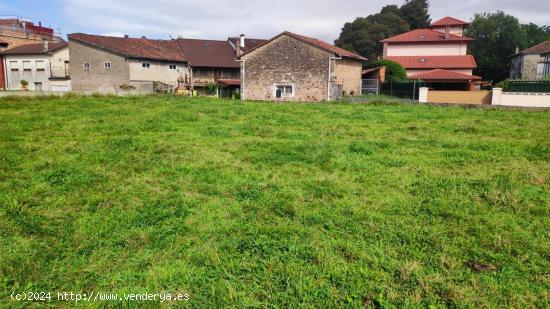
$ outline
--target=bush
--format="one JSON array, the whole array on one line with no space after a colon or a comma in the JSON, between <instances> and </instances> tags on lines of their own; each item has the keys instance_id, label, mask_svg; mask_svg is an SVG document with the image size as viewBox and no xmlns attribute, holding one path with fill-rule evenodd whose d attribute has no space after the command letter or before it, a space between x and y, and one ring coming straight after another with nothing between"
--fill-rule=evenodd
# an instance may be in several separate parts
<instances>
[{"instance_id":1,"label":"bush","mask_svg":"<svg viewBox=\"0 0 550 309\"><path fill-rule=\"evenodd\" d=\"M26 89L29 83L29 82L25 80L21 80L20 83L23 89Z\"/></svg>"},{"instance_id":2,"label":"bush","mask_svg":"<svg viewBox=\"0 0 550 309\"><path fill-rule=\"evenodd\" d=\"M509 80L505 80L503 81L502 81L496 84L496 88L502 88L502 91L508 91L510 84Z\"/></svg>"},{"instance_id":3,"label":"bush","mask_svg":"<svg viewBox=\"0 0 550 309\"><path fill-rule=\"evenodd\" d=\"M390 60L380 60L370 64L368 67L371 68L385 66L386 68L386 82L399 82L408 81L407 73L404 67L398 63Z\"/></svg>"}]
</instances>

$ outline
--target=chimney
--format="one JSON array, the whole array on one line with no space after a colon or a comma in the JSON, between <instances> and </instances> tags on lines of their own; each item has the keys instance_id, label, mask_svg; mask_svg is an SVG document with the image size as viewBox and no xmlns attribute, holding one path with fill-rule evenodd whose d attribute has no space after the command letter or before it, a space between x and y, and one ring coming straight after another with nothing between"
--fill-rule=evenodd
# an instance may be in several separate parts
<instances>
[{"instance_id":1,"label":"chimney","mask_svg":"<svg viewBox=\"0 0 550 309\"><path fill-rule=\"evenodd\" d=\"M240 47L241 49L245 48L245 34L241 34L240 37Z\"/></svg>"},{"instance_id":2,"label":"chimney","mask_svg":"<svg viewBox=\"0 0 550 309\"><path fill-rule=\"evenodd\" d=\"M49 43L47 39L44 39L43 42L43 51L46 52L49 50Z\"/></svg>"},{"instance_id":3,"label":"chimney","mask_svg":"<svg viewBox=\"0 0 550 309\"><path fill-rule=\"evenodd\" d=\"M515 54L519 54L520 53L520 49L518 45L517 47L516 45Z\"/></svg>"},{"instance_id":4,"label":"chimney","mask_svg":"<svg viewBox=\"0 0 550 309\"><path fill-rule=\"evenodd\" d=\"M40 20L38 24L39 24L39 27L42 27L42 24Z\"/></svg>"},{"instance_id":5,"label":"chimney","mask_svg":"<svg viewBox=\"0 0 550 309\"><path fill-rule=\"evenodd\" d=\"M129 35L125 34L124 37L125 38L129 38Z\"/></svg>"},{"instance_id":6,"label":"chimney","mask_svg":"<svg viewBox=\"0 0 550 309\"><path fill-rule=\"evenodd\" d=\"M141 36L142 39L146 39L146 36Z\"/></svg>"},{"instance_id":7,"label":"chimney","mask_svg":"<svg viewBox=\"0 0 550 309\"><path fill-rule=\"evenodd\" d=\"M449 39L450 37L450 25L446 25L445 34L445 39Z\"/></svg>"}]
</instances>

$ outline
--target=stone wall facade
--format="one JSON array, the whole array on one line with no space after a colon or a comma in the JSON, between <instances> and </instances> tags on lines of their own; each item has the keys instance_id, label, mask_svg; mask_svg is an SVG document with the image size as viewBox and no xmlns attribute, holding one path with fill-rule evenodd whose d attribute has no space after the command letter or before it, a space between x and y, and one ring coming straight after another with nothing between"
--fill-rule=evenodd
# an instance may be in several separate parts
<instances>
[{"instance_id":1,"label":"stone wall facade","mask_svg":"<svg viewBox=\"0 0 550 309\"><path fill-rule=\"evenodd\" d=\"M287 35L283 35L273 41L242 57L244 64L241 70L242 80L241 99L246 100L278 100L276 96L277 86L293 86L293 94L283 96L280 101L324 101L328 100L329 59L335 55L312 46Z\"/></svg>"},{"instance_id":2,"label":"stone wall facade","mask_svg":"<svg viewBox=\"0 0 550 309\"><path fill-rule=\"evenodd\" d=\"M69 41L69 47L71 66L71 71L72 87L73 91L83 93L94 93L115 94L125 91L119 87L125 84L130 84L130 72L128 60L123 56L73 41ZM111 68L105 68L106 61L111 64ZM85 63L89 63L89 68L85 68Z\"/></svg>"},{"instance_id":3,"label":"stone wall facade","mask_svg":"<svg viewBox=\"0 0 550 309\"><path fill-rule=\"evenodd\" d=\"M361 95L361 84L362 64L360 61L347 59L336 60L336 67L335 84L342 85L342 89L345 95Z\"/></svg>"},{"instance_id":4,"label":"stone wall facade","mask_svg":"<svg viewBox=\"0 0 550 309\"><path fill-rule=\"evenodd\" d=\"M4 27L0 27L0 40L9 43L8 47L9 49L17 47L24 45L35 44L41 44L45 38L50 42L55 43L61 42L61 39L57 37L29 32L20 29Z\"/></svg>"},{"instance_id":5,"label":"stone wall facade","mask_svg":"<svg viewBox=\"0 0 550 309\"><path fill-rule=\"evenodd\" d=\"M520 54L515 56L511 59L510 76L511 79L534 80L540 78L537 73L537 69L539 65L545 59L538 54Z\"/></svg>"}]
</instances>

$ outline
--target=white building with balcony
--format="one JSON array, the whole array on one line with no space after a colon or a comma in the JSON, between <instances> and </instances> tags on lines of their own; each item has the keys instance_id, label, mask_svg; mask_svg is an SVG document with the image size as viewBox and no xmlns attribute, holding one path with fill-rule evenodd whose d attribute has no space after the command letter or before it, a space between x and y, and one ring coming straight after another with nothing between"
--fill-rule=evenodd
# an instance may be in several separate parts
<instances>
[{"instance_id":1,"label":"white building with balcony","mask_svg":"<svg viewBox=\"0 0 550 309\"><path fill-rule=\"evenodd\" d=\"M3 59L5 70L6 90L23 90L23 80L28 83L27 89L33 91L46 91L67 92L71 91L69 52L68 43L49 43L45 40L42 44L37 44L25 45L6 50L0 53Z\"/></svg>"}]
</instances>

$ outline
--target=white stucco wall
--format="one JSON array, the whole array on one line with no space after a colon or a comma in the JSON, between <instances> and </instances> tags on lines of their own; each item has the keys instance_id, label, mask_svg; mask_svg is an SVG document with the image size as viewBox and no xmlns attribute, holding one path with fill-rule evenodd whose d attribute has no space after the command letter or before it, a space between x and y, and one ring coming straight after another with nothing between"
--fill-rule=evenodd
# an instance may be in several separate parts
<instances>
[{"instance_id":1,"label":"white stucco wall","mask_svg":"<svg viewBox=\"0 0 550 309\"><path fill-rule=\"evenodd\" d=\"M502 89L498 88L494 88L493 91L492 105L510 106L525 107L545 107L550 108L550 93L518 93L502 92Z\"/></svg>"},{"instance_id":2,"label":"white stucco wall","mask_svg":"<svg viewBox=\"0 0 550 309\"><path fill-rule=\"evenodd\" d=\"M130 76L130 81L159 81L170 85L177 86L177 80L180 74L184 76L189 73L187 64L181 63L177 63L157 62L145 60L129 60ZM150 68L143 68L142 63L150 63ZM176 70L170 69L170 65L176 65Z\"/></svg>"},{"instance_id":3,"label":"white stucco wall","mask_svg":"<svg viewBox=\"0 0 550 309\"><path fill-rule=\"evenodd\" d=\"M462 43L450 44L427 43L423 44L422 43L416 44L393 44L389 43L387 50L387 56L437 56L454 55L452 56L461 55L466 55L467 51L467 44Z\"/></svg>"},{"instance_id":4,"label":"white stucco wall","mask_svg":"<svg viewBox=\"0 0 550 309\"><path fill-rule=\"evenodd\" d=\"M451 34L459 36L463 36L463 28L460 26L452 26L454 27L450 27L450 34ZM433 30L443 33L447 32L446 31L446 27L441 27L439 28L433 28Z\"/></svg>"},{"instance_id":5,"label":"white stucco wall","mask_svg":"<svg viewBox=\"0 0 550 309\"><path fill-rule=\"evenodd\" d=\"M68 48L64 48L50 55L41 54L27 55L5 55L7 82L7 90L21 90L20 80L25 80L29 82L28 90L39 90L36 83L42 83L42 91L71 91L71 83L70 79L50 79L52 76L52 71L57 72L58 69L64 72L65 61L69 61L69 55ZM37 61L42 61L44 64L44 71L37 71ZM23 62L30 62L30 71L25 71L23 67ZM19 71L12 71L15 67Z\"/></svg>"}]
</instances>

